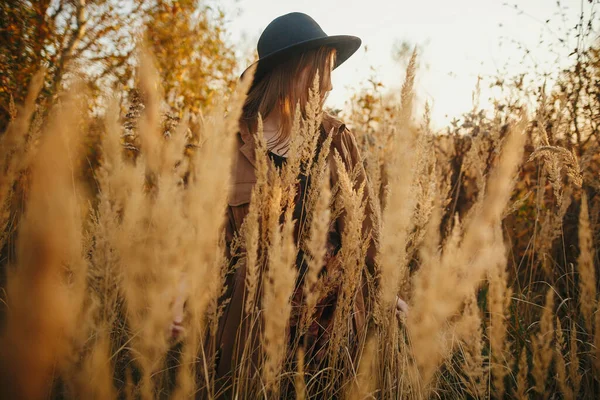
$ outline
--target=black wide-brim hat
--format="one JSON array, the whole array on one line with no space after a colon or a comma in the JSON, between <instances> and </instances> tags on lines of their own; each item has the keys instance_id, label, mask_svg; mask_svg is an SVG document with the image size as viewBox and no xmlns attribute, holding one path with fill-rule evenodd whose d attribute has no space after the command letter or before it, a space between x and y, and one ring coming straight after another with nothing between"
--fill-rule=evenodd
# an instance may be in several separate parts
<instances>
[{"instance_id":1,"label":"black wide-brim hat","mask_svg":"<svg viewBox=\"0 0 600 400\"><path fill-rule=\"evenodd\" d=\"M361 39L355 36L347 35L340 35L328 36L313 18L303 13L293 12L274 19L265 29L259 39L257 46L259 60L252 64L242 73L241 78L256 64L256 70L252 86L256 85L272 68L293 56L303 51L325 46L333 48L337 51L335 69L343 63L358 50L361 44Z\"/></svg>"}]
</instances>

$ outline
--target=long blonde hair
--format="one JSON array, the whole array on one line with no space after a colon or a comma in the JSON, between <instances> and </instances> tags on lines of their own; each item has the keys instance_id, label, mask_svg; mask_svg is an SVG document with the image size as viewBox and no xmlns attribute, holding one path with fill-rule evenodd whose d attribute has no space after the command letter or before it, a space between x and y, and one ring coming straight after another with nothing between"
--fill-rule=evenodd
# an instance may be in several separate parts
<instances>
[{"instance_id":1,"label":"long blonde hair","mask_svg":"<svg viewBox=\"0 0 600 400\"><path fill-rule=\"evenodd\" d=\"M276 66L265 76L250 89L244 105L240 123L245 123L252 134L257 131L258 114L265 118L278 107L281 118L281 122L276 144L284 143L290 137L296 105L300 105L302 115L305 116L305 106L308 100L308 89L312 85L315 75L319 70L320 82L320 92L327 90L324 70L328 67L328 60L335 66L335 49L328 47L321 47L303 52ZM306 71L305 80L300 86L298 80L302 71Z\"/></svg>"}]
</instances>

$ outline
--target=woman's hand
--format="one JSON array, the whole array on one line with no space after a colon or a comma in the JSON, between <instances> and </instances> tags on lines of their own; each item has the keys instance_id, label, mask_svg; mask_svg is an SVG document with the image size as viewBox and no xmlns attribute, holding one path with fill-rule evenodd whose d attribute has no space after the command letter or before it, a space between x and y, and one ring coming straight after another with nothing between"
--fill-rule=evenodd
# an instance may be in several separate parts
<instances>
[{"instance_id":1,"label":"woman's hand","mask_svg":"<svg viewBox=\"0 0 600 400\"><path fill-rule=\"evenodd\" d=\"M409 308L408 304L398 296L396 296L396 314L399 315L401 311L403 313L404 313L405 316L408 316Z\"/></svg>"},{"instance_id":2,"label":"woman's hand","mask_svg":"<svg viewBox=\"0 0 600 400\"><path fill-rule=\"evenodd\" d=\"M186 294L187 285L186 280L182 277L178 286L177 293L175 298L171 304L171 311L172 321L170 325L169 330L170 336L172 340L176 341L181 339L185 333L185 328L183 327L184 315L185 315L184 308L186 300Z\"/></svg>"}]
</instances>

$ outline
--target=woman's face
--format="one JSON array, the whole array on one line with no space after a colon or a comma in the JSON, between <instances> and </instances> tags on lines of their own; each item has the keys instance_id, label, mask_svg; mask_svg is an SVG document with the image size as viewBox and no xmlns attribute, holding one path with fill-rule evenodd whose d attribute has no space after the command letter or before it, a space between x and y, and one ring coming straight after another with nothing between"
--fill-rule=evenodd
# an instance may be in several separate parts
<instances>
[{"instance_id":1,"label":"woman's face","mask_svg":"<svg viewBox=\"0 0 600 400\"><path fill-rule=\"evenodd\" d=\"M323 105L329 93L333 88L331 80L331 74L333 69L334 63L334 59L335 53L332 52L331 56L327 60L323 78L324 88L321 94L321 105Z\"/></svg>"},{"instance_id":2,"label":"woman's face","mask_svg":"<svg viewBox=\"0 0 600 400\"><path fill-rule=\"evenodd\" d=\"M320 94L321 98L321 105L323 105L329 93L333 88L331 80L331 73L333 69L335 53L332 53L330 57L327 59L324 71L319 73L323 74L323 89ZM297 80L301 88L308 88L312 87L312 82L313 81L309 82L308 71L308 66L301 72L301 78Z\"/></svg>"}]
</instances>

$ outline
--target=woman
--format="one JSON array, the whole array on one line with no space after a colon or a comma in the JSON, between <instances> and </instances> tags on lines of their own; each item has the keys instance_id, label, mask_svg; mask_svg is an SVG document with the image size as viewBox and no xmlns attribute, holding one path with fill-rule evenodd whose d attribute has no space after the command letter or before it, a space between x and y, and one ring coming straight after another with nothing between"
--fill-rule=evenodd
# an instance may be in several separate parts
<instances>
[{"instance_id":1,"label":"woman","mask_svg":"<svg viewBox=\"0 0 600 400\"><path fill-rule=\"evenodd\" d=\"M347 60L360 46L361 40L354 36L328 36L312 18L303 13L290 13L277 18L266 27L258 42L259 59L252 67L256 67L254 78L243 108L236 157L228 203L226 227L226 242L229 250L248 212L252 189L257 180L254 135L258 128L259 114L263 119L263 132L271 161L281 168L287 161L296 105L300 105L303 113L310 88L317 73L320 78L321 108L328 92L332 89L330 72ZM214 340L209 347L216 351L216 393L231 393L237 376L252 375L259 368L258 351L252 350L251 370L240 371L241 359L240 346L253 349L260 348L260 336L249 334L255 327L249 328L245 312L246 272L244 263L240 263L226 279L225 292L221 300L223 310ZM333 154L337 152L341 157L348 171L356 170L356 189L367 179L354 137L342 122L327 115L323 115L319 146L328 135L332 135L328 161L331 173L330 183L333 188L339 179ZM308 364L318 368L324 362L327 341L330 336L339 286L319 299L316 313L310 326L303 339ZM371 240L365 258L366 268L352 304L351 340L355 349L365 336L369 312L368 275L374 276L375 241ZM335 264L335 257L341 246L344 218L341 214L331 225L327 243L324 270ZM294 214L298 226L304 215L303 193L310 187L310 179L300 174ZM366 213L363 228L365 238L372 232L375 218L365 189ZM295 262L301 278L306 267L301 249ZM302 292L298 284L292 300L295 306L302 306ZM294 339L297 318L290 321L290 336ZM336 276L334 271L327 271L330 277ZM257 341L248 346L246 340ZM400 300L398 308L406 306ZM238 261L234 255L231 265Z\"/></svg>"}]
</instances>

